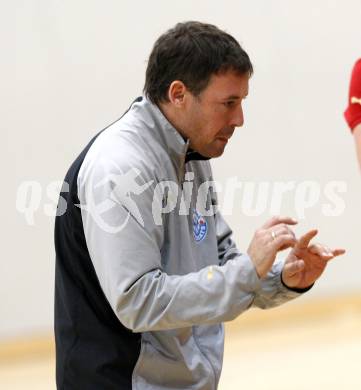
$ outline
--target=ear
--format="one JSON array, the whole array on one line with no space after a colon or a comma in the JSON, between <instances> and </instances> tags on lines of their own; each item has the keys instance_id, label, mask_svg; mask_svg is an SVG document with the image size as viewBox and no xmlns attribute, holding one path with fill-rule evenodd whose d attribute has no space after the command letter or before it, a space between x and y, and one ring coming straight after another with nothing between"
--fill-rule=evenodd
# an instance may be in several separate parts
<instances>
[{"instance_id":1,"label":"ear","mask_svg":"<svg viewBox=\"0 0 361 390\"><path fill-rule=\"evenodd\" d=\"M174 80L169 87L168 92L168 98L171 104L172 104L177 107L180 107L184 105L185 97L185 96L187 89L185 85L182 81L178 80Z\"/></svg>"}]
</instances>

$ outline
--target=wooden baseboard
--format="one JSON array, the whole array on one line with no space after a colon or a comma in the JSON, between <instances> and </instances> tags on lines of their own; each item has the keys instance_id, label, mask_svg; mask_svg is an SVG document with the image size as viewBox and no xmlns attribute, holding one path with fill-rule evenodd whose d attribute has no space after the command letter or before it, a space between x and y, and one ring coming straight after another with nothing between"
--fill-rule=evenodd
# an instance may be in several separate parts
<instances>
[{"instance_id":1,"label":"wooden baseboard","mask_svg":"<svg viewBox=\"0 0 361 390\"><path fill-rule=\"evenodd\" d=\"M239 330L241 326L243 330L252 329L258 329L267 325L269 328L273 326L290 326L304 322L319 320L330 320L342 316L361 316L361 292L351 294L318 298L306 299L302 302L302 297L295 301L275 308L266 310L257 309L252 309L243 315L234 320L226 324L227 330L232 331Z\"/></svg>"},{"instance_id":2,"label":"wooden baseboard","mask_svg":"<svg viewBox=\"0 0 361 390\"><path fill-rule=\"evenodd\" d=\"M6 341L0 342L0 363L9 363L15 360L29 359L48 358L55 355L55 345L54 338L52 334L44 334L42 335L36 335L13 339Z\"/></svg>"}]
</instances>

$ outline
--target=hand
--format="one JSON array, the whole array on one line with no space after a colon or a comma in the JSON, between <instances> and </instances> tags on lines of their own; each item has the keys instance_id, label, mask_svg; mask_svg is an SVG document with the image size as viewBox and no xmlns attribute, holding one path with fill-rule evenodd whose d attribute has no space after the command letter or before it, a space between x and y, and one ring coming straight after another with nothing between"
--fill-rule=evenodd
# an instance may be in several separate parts
<instances>
[{"instance_id":1,"label":"hand","mask_svg":"<svg viewBox=\"0 0 361 390\"><path fill-rule=\"evenodd\" d=\"M297 224L297 221L289 217L274 217L256 231L247 251L247 252L254 264L259 278L264 278L271 268L276 258L277 252L293 246L296 244L296 239L294 233L288 226Z\"/></svg>"},{"instance_id":2,"label":"hand","mask_svg":"<svg viewBox=\"0 0 361 390\"><path fill-rule=\"evenodd\" d=\"M322 274L328 262L335 257L345 253L345 249L336 249L332 250L325 246L320 244L315 244L309 245L312 238L316 236L318 232L317 230L311 230L299 239L286 259L282 274L282 279L285 285L291 288L305 288L311 286Z\"/></svg>"}]
</instances>

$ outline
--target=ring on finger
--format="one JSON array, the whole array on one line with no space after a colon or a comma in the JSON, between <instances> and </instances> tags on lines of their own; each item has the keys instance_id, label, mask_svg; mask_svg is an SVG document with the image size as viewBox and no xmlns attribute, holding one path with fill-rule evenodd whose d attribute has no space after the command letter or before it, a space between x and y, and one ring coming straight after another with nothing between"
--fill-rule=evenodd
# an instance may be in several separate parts
<instances>
[{"instance_id":1,"label":"ring on finger","mask_svg":"<svg viewBox=\"0 0 361 390\"><path fill-rule=\"evenodd\" d=\"M275 231L273 229L271 232L272 239L275 240L277 235Z\"/></svg>"}]
</instances>

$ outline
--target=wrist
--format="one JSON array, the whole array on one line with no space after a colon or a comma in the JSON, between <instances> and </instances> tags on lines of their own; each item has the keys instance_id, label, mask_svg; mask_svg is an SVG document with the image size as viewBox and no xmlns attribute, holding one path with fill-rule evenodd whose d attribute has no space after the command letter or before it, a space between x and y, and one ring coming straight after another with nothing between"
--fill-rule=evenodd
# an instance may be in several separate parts
<instances>
[{"instance_id":1,"label":"wrist","mask_svg":"<svg viewBox=\"0 0 361 390\"><path fill-rule=\"evenodd\" d=\"M281 272L280 279L281 277L281 282L283 285L283 286L292 291L300 293L303 293L308 291L313 287L314 283L313 282L310 286L304 287L295 287L297 286L291 287L289 286L284 282L283 277L283 272Z\"/></svg>"}]
</instances>

